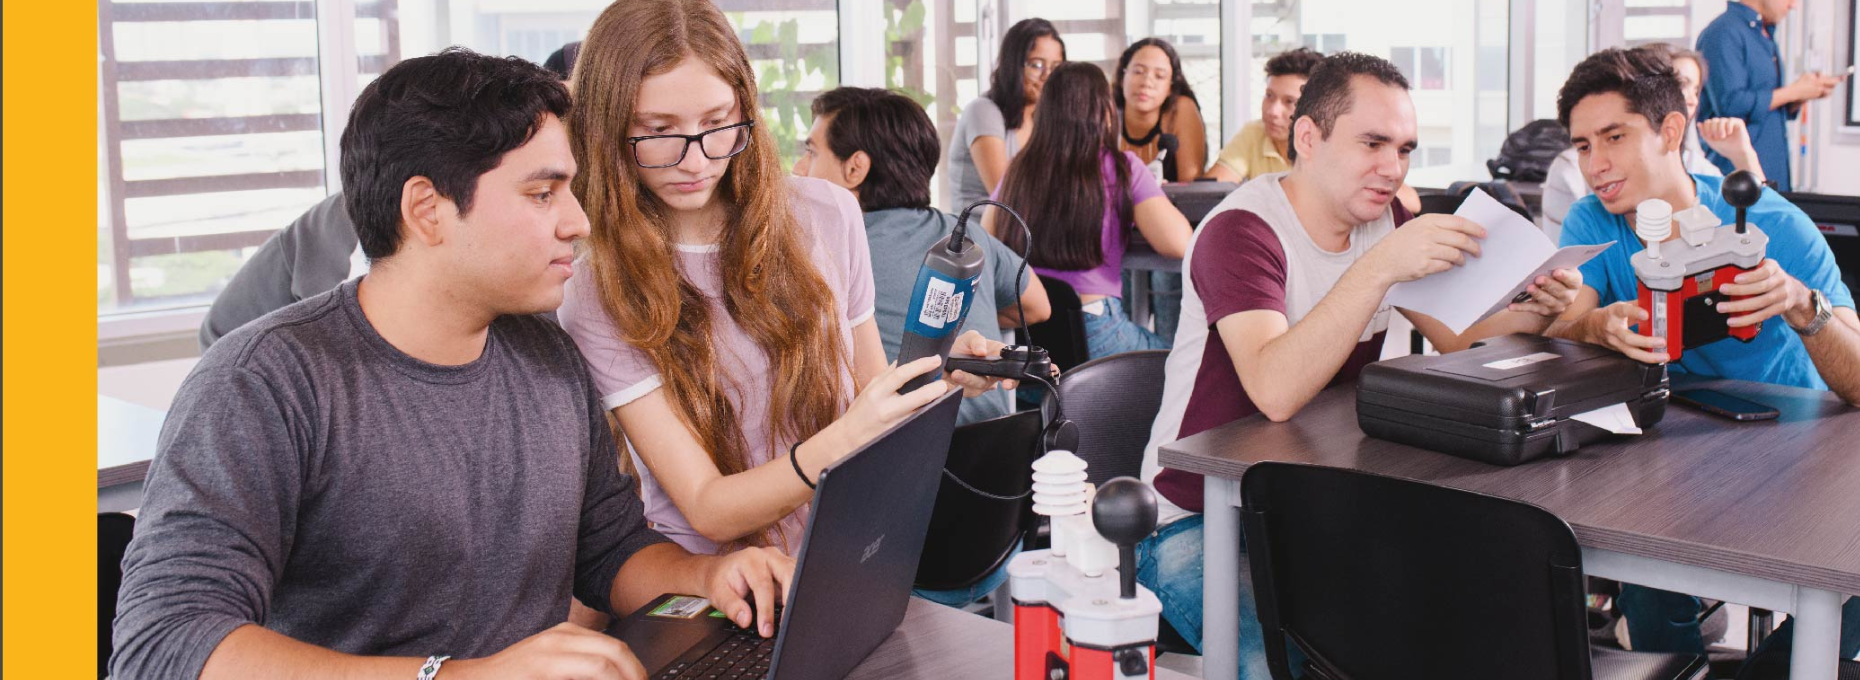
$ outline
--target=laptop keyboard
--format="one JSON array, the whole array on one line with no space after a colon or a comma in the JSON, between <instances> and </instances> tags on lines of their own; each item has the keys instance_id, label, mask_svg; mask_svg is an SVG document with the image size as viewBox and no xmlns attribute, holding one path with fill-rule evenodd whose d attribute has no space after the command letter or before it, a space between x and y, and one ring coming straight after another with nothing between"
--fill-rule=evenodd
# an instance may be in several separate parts
<instances>
[{"instance_id":1,"label":"laptop keyboard","mask_svg":"<svg viewBox=\"0 0 1860 680\"><path fill-rule=\"evenodd\" d=\"M694 661L679 661L656 675L654 680L760 680L769 674L771 656L775 646L775 637L763 638L752 629L744 629L727 622L724 629L730 633L723 641ZM776 613L779 621L780 608Z\"/></svg>"}]
</instances>

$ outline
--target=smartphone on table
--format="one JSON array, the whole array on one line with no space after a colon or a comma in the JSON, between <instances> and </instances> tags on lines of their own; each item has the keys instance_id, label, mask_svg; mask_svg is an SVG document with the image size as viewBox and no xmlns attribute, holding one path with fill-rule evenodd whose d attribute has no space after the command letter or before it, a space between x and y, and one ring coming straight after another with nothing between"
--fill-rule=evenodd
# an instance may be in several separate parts
<instances>
[{"instance_id":1,"label":"smartphone on table","mask_svg":"<svg viewBox=\"0 0 1860 680\"><path fill-rule=\"evenodd\" d=\"M1778 418L1780 414L1775 408L1713 389L1694 388L1674 391L1671 396L1672 400L1704 411L1716 415L1738 421L1749 421L1766 420Z\"/></svg>"}]
</instances>

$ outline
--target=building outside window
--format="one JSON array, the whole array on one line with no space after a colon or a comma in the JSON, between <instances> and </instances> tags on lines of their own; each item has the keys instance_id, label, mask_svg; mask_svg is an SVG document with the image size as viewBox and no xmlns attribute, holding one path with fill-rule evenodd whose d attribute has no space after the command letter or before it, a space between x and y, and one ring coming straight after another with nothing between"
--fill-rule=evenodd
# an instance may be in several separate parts
<instances>
[{"instance_id":1,"label":"building outside window","mask_svg":"<svg viewBox=\"0 0 1860 680\"><path fill-rule=\"evenodd\" d=\"M339 180L329 159L344 116L327 114L348 103L326 90L333 81L353 93L405 56L427 54L456 43L489 54L517 56L540 63L554 50L582 36L608 2L604 0L356 0L344 32L320 27L317 9L347 4L329 0L255 2L227 0L183 3L99 0L99 191L98 312L100 320L130 313L196 308L209 304L249 255L268 237L329 193ZM837 0L718 0L751 54L767 120L785 163L793 163L811 119L807 109L816 94L839 84ZM319 54L329 54L333 44L354 53L353 73L331 72Z\"/></svg>"}]
</instances>

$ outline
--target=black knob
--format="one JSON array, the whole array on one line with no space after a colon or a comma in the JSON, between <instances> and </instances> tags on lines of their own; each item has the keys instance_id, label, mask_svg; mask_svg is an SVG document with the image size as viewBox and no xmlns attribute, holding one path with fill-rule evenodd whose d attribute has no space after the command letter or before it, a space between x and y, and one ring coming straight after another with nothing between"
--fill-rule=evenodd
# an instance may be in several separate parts
<instances>
[{"instance_id":1,"label":"black knob","mask_svg":"<svg viewBox=\"0 0 1860 680\"><path fill-rule=\"evenodd\" d=\"M1135 546L1149 536L1155 529L1158 517L1157 501L1150 487L1132 476L1114 478L1098 488L1092 503L1093 525L1101 536L1119 547L1121 598L1132 599L1136 597L1136 569Z\"/></svg>"},{"instance_id":2,"label":"black knob","mask_svg":"<svg viewBox=\"0 0 1860 680\"><path fill-rule=\"evenodd\" d=\"M1763 186L1750 171L1742 170L1737 170L1726 176L1722 183L1721 193L1727 203L1739 208L1747 208L1755 204L1761 197Z\"/></svg>"},{"instance_id":3,"label":"black knob","mask_svg":"<svg viewBox=\"0 0 1860 680\"><path fill-rule=\"evenodd\" d=\"M1736 233L1743 234L1747 232L1746 217L1746 209L1754 204L1761 198L1763 186L1751 172L1743 170L1737 170L1726 176L1721 187L1721 193L1725 201L1736 208Z\"/></svg>"}]
</instances>

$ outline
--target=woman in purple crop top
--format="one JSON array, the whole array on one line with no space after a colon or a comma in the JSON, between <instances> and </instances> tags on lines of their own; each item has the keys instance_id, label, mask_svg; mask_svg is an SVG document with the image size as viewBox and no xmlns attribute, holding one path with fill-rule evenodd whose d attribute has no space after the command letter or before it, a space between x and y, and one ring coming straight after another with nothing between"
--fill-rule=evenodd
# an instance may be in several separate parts
<instances>
[{"instance_id":1,"label":"woman in purple crop top","mask_svg":"<svg viewBox=\"0 0 1860 680\"><path fill-rule=\"evenodd\" d=\"M983 219L990 232L1024 255L1039 274L1070 284L1083 302L1088 349L1092 358L1135 350L1168 348L1168 342L1129 320L1121 305L1121 267L1132 223L1159 254L1178 259L1185 254L1192 227L1161 191L1157 181L1136 156L1118 149L1119 119L1104 72L1091 63L1073 62L1060 67L1049 77L1027 146L1010 165L997 199L1025 218L1032 243L1011 220L992 210Z\"/></svg>"}]
</instances>

